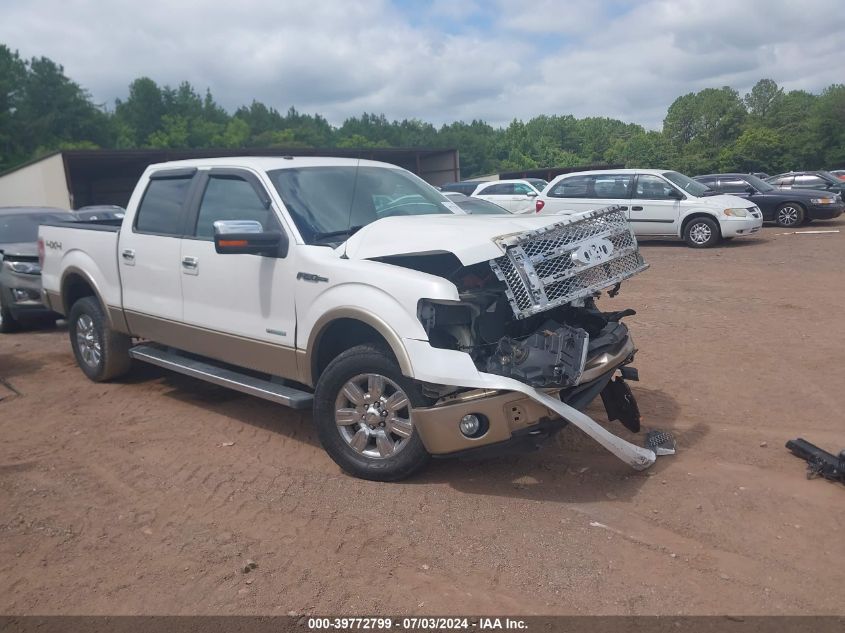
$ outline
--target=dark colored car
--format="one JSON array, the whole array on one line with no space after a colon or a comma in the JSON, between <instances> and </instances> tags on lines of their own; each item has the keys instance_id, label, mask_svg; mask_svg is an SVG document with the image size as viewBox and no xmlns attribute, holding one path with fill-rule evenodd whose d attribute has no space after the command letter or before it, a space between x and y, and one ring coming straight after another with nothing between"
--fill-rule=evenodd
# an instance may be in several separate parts
<instances>
[{"instance_id":1,"label":"dark colored car","mask_svg":"<svg viewBox=\"0 0 845 633\"><path fill-rule=\"evenodd\" d=\"M453 192L460 193L469 197L483 181L462 181L460 182L448 183L440 186L440 190L443 192Z\"/></svg>"},{"instance_id":2,"label":"dark colored car","mask_svg":"<svg viewBox=\"0 0 845 633\"><path fill-rule=\"evenodd\" d=\"M501 214L510 214L511 212L497 204L483 199L470 197L460 193L454 192L443 192L445 196L456 204L464 211L469 214L479 215L484 214L494 215Z\"/></svg>"},{"instance_id":3,"label":"dark colored car","mask_svg":"<svg viewBox=\"0 0 845 633\"><path fill-rule=\"evenodd\" d=\"M831 191L803 189L780 189L750 174L729 173L695 176L695 180L706 185L716 193L733 195L745 198L757 205L762 211L764 221L773 221L783 227L794 227L804 222L819 219L833 219L842 214L845 209L841 196Z\"/></svg>"},{"instance_id":4,"label":"dark colored car","mask_svg":"<svg viewBox=\"0 0 845 633\"><path fill-rule=\"evenodd\" d=\"M123 207L115 205L89 205L81 208L72 212L79 220L86 221L109 220L115 220L122 219L126 213Z\"/></svg>"},{"instance_id":5,"label":"dark colored car","mask_svg":"<svg viewBox=\"0 0 845 633\"><path fill-rule=\"evenodd\" d=\"M27 207L0 208L0 332L13 332L22 322L55 320L58 316L43 305L41 298L41 272L38 256L38 232L40 223L74 221L76 217L62 209Z\"/></svg>"},{"instance_id":6,"label":"dark colored car","mask_svg":"<svg viewBox=\"0 0 845 633\"><path fill-rule=\"evenodd\" d=\"M815 171L802 171L785 173L770 177L766 181L777 187L787 189L808 189L819 190L837 193L842 197L845 192L845 181L841 180L829 172L822 170Z\"/></svg>"},{"instance_id":7,"label":"dark colored car","mask_svg":"<svg viewBox=\"0 0 845 633\"><path fill-rule=\"evenodd\" d=\"M753 172L750 174L764 180L770 177L770 175L764 172Z\"/></svg>"}]
</instances>

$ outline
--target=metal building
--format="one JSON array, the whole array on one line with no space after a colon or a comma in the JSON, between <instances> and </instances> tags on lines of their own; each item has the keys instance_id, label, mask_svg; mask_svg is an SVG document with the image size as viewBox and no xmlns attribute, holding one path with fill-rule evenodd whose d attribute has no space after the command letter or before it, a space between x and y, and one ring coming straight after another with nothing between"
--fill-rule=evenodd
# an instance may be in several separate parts
<instances>
[{"instance_id":1,"label":"metal building","mask_svg":"<svg viewBox=\"0 0 845 633\"><path fill-rule=\"evenodd\" d=\"M111 204L126 206L136 182L148 165L167 161L197 158L234 156L324 156L347 157L381 161L398 165L416 174L434 186L460 180L459 154L455 149L385 148L348 149L344 148L243 148L234 150L202 149L172 150L145 149L137 150L69 150L56 152L20 166L0 175L0 206L47 206L70 209L95 204Z\"/></svg>"}]
</instances>

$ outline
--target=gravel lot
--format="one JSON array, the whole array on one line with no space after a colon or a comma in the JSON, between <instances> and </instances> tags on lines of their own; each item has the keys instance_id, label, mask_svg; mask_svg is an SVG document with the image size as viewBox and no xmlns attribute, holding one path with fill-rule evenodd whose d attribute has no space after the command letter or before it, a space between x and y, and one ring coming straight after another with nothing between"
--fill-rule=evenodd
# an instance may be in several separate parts
<instances>
[{"instance_id":1,"label":"gravel lot","mask_svg":"<svg viewBox=\"0 0 845 633\"><path fill-rule=\"evenodd\" d=\"M604 309L634 307L639 313L627 320L640 350L636 363L643 382L633 384L646 426L672 430L678 441L678 455L661 458L650 471L636 474L572 428L538 453L490 461L437 461L422 476L396 485L365 482L343 475L317 444L309 416L151 367L137 366L129 378L113 384L92 384L76 368L63 327L0 337L0 614L42 614L714 614L845 614L845 486L804 478L804 465L784 448L785 440L801 436L837 453L845 443L845 220L814 223L804 230L842 229L836 234L792 235L768 226L757 239L736 240L716 250L695 251L673 243L644 245L643 252L652 269L625 284L619 297L600 301ZM590 412L604 420L600 404ZM258 567L242 573L250 558Z\"/></svg>"}]
</instances>

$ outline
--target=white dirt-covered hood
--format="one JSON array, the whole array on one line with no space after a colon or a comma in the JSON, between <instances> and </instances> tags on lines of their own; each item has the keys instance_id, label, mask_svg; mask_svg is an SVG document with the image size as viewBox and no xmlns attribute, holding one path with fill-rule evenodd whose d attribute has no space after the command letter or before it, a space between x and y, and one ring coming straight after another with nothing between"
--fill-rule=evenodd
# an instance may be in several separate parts
<instances>
[{"instance_id":1,"label":"white dirt-covered hood","mask_svg":"<svg viewBox=\"0 0 845 633\"><path fill-rule=\"evenodd\" d=\"M503 250L492 240L497 237L534 230L553 224L580 219L581 213L568 216L536 215L444 215L401 216L381 219L362 228L337 250L345 253L351 259L370 259L394 255L452 252L464 266L496 258L503 254Z\"/></svg>"}]
</instances>

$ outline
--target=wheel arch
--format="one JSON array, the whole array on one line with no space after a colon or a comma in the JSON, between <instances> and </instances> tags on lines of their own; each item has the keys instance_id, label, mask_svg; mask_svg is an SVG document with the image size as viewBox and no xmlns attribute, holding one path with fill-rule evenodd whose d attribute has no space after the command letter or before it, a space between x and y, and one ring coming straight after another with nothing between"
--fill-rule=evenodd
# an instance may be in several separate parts
<instances>
[{"instance_id":1,"label":"wheel arch","mask_svg":"<svg viewBox=\"0 0 845 633\"><path fill-rule=\"evenodd\" d=\"M94 297L100 305L110 327L120 331L126 331L125 324L120 322L115 323L113 318L112 311L104 301L101 293L96 283L85 271L74 266L70 266L63 272L60 285L61 291L61 303L64 315L69 315L73 304L85 297Z\"/></svg>"},{"instance_id":2,"label":"wheel arch","mask_svg":"<svg viewBox=\"0 0 845 633\"><path fill-rule=\"evenodd\" d=\"M322 316L314 325L306 347L303 377L310 379L310 384L315 385L320 375L331 360L341 353L357 345L365 343L375 343L382 344L391 351L403 374L410 377L412 372L410 359L400 337L394 332L386 322L377 315L359 308L344 307Z\"/></svg>"},{"instance_id":3,"label":"wheel arch","mask_svg":"<svg viewBox=\"0 0 845 633\"><path fill-rule=\"evenodd\" d=\"M695 211L683 218L680 228L679 237L683 240L688 224L696 219L704 217L714 221L719 229L719 233L721 238L721 224L717 216L713 212L699 211Z\"/></svg>"}]
</instances>

